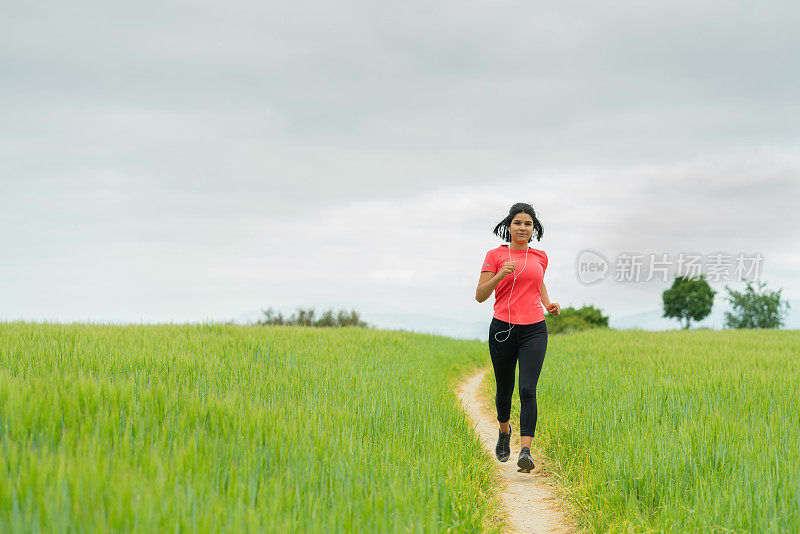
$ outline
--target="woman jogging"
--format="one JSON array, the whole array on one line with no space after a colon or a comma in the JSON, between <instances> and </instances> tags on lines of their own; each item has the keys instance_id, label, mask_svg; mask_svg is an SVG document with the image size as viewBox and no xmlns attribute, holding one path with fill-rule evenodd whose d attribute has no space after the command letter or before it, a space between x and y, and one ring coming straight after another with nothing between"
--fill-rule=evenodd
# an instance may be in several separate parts
<instances>
[{"instance_id":1,"label":"woman jogging","mask_svg":"<svg viewBox=\"0 0 800 534\"><path fill-rule=\"evenodd\" d=\"M537 416L536 388L544 360L548 337L542 303L551 315L560 315L560 304L550 302L543 278L549 260L544 251L527 247L533 235L540 241L544 231L531 205L526 203L516 203L511 208L507 216L494 227L493 234L510 243L488 251L484 259L476 292L476 301L483 302L495 291L494 315L489 328L489 347L496 380L496 410L500 428L496 451L497 458L504 463L509 458L511 433L510 416L516 365L519 360L519 393L521 405L520 424L520 436L521 448L518 465L522 471L528 472L535 467L529 450L535 431Z\"/></svg>"}]
</instances>

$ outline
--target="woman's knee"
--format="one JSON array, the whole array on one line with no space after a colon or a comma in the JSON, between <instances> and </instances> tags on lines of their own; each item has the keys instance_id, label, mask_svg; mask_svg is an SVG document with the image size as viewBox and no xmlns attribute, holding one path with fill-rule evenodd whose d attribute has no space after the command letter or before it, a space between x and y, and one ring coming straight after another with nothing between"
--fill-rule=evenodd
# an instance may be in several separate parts
<instances>
[{"instance_id":1,"label":"woman's knee","mask_svg":"<svg viewBox=\"0 0 800 534\"><path fill-rule=\"evenodd\" d=\"M537 387L536 384L520 384L520 389L519 393L520 395L520 399L536 399L536 391Z\"/></svg>"}]
</instances>

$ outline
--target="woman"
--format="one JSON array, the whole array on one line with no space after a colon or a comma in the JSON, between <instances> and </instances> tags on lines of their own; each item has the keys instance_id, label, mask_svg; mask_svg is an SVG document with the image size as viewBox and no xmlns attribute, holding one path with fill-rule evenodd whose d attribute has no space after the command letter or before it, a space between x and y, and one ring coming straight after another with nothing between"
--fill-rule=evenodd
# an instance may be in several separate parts
<instances>
[{"instance_id":1,"label":"woman","mask_svg":"<svg viewBox=\"0 0 800 534\"><path fill-rule=\"evenodd\" d=\"M542 304L551 315L560 315L560 304L550 302L543 277L549 260L544 251L531 248L527 245L535 234L538 241L543 235L543 228L530 204L517 202L511 208L507 216L495 226L493 233L509 243L488 251L484 260L476 293L477 302L484 302L494 290L495 295L494 312L489 331L489 347L496 380L496 408L500 425L496 453L497 458L504 463L510 456L510 441L512 430L510 423L511 403L514 387L516 365L519 360L519 392L521 404L520 425L521 450L517 466L528 473L535 466L530 453L530 445L535 432L537 417L536 389L546 350L548 336ZM521 262L524 266L517 272L517 266Z\"/></svg>"}]
</instances>

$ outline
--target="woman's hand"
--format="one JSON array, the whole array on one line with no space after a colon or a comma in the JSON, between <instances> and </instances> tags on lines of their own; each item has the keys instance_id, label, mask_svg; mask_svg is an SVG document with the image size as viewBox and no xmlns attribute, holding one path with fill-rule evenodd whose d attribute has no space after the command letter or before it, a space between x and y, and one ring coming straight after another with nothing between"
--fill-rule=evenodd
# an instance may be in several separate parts
<instances>
[{"instance_id":1,"label":"woman's hand","mask_svg":"<svg viewBox=\"0 0 800 534\"><path fill-rule=\"evenodd\" d=\"M502 274L501 278L503 278L507 275L511 273L515 270L515 266L516 262L514 260L510 261L506 261L500 270L498 274Z\"/></svg>"},{"instance_id":2,"label":"woman's hand","mask_svg":"<svg viewBox=\"0 0 800 534\"><path fill-rule=\"evenodd\" d=\"M547 306L546 307L547 311L552 315L560 315L561 311L561 306L557 303L552 303Z\"/></svg>"}]
</instances>

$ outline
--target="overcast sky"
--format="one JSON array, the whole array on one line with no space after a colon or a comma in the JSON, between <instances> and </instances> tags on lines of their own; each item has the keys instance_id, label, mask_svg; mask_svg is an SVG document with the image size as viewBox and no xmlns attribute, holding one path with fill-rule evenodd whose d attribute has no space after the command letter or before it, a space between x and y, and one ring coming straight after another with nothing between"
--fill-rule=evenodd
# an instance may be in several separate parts
<instances>
[{"instance_id":1,"label":"overcast sky","mask_svg":"<svg viewBox=\"0 0 800 534\"><path fill-rule=\"evenodd\" d=\"M668 281L580 283L575 273L578 252L589 248L612 260L620 253L762 253L761 279L788 298L800 298L800 61L800 10L795 2L620 2L459 2L272 2L3 3L0 7L0 319L112 322L179 322L229 318L259 308L308 306L424 313L471 321L491 320L493 298L480 304L473 299L484 253L502 242L489 232L515 201L531 202L544 225L544 239L531 244L550 256L545 280L552 301L567 305L594 304L613 316L658 308Z\"/></svg>"}]
</instances>

